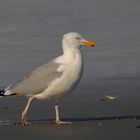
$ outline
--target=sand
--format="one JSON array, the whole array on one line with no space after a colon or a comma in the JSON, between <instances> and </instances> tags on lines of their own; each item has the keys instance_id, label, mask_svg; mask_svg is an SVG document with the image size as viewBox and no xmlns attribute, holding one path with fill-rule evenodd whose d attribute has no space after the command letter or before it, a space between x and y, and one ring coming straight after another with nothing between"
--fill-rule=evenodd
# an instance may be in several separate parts
<instances>
[{"instance_id":1,"label":"sand","mask_svg":"<svg viewBox=\"0 0 140 140\"><path fill-rule=\"evenodd\" d=\"M6 140L27 139L41 139L63 140L67 139L84 140L140 140L140 89L139 85L140 81L140 29L139 31L140 20L139 16L140 10L140 1L136 0L131 1L121 0L68 0L70 1L62 0L6 0L4 1L0 1L0 90L10 84L14 83L30 73L35 68L47 62L51 59L61 54L61 40L64 33L75 31L83 35L83 37L97 43L97 48L82 48L84 59L84 75L76 90L72 92L72 94L64 98L60 101L61 111L61 118L65 120L72 121L72 125L68 125L56 126L54 122L54 108L51 102L47 101L34 101L32 104L28 114L28 120L32 122L32 126L22 127L21 124L21 113L27 101L26 97L16 97L0 98L0 139ZM116 97L115 101L106 99L106 95Z\"/></svg>"},{"instance_id":2,"label":"sand","mask_svg":"<svg viewBox=\"0 0 140 140\"><path fill-rule=\"evenodd\" d=\"M57 126L54 122L54 109L51 102L43 101L34 101L32 105L28 114L28 120L33 123L31 126L23 127L21 125L20 114L26 102L26 98L20 97L13 97L5 98L1 99L0 106L0 110L1 114L0 119L1 120L0 127L0 137L3 139L79 139L83 140L90 139L100 140L104 139L119 140L117 139L138 140L140 137L140 119L139 110L140 106L139 101L138 91L137 87L140 79L128 78L115 78L111 79L97 79L93 82L96 82L94 86L88 85L81 85L70 95L66 97L60 101L61 111L61 119L72 122L72 125L63 125ZM118 98L115 100L109 100L105 98L105 95L110 95ZM127 84L131 84L131 87Z\"/></svg>"}]
</instances>

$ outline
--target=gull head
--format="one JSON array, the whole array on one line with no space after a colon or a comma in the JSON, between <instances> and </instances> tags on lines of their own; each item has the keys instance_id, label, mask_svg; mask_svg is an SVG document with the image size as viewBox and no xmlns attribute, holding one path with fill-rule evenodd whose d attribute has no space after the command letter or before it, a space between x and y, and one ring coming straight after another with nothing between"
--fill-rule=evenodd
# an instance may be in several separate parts
<instances>
[{"instance_id":1,"label":"gull head","mask_svg":"<svg viewBox=\"0 0 140 140\"><path fill-rule=\"evenodd\" d=\"M67 45L69 47L73 47L80 48L82 46L86 46L95 47L96 45L96 43L94 42L89 41L83 38L79 33L75 32L69 32L71 33L64 34L63 37L63 45Z\"/></svg>"}]
</instances>

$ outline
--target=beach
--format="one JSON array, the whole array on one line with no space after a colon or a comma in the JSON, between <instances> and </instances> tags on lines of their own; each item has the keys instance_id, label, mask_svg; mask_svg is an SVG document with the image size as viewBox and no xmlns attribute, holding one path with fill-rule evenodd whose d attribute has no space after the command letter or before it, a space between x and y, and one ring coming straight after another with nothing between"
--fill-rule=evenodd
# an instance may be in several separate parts
<instances>
[{"instance_id":1,"label":"beach","mask_svg":"<svg viewBox=\"0 0 140 140\"><path fill-rule=\"evenodd\" d=\"M97 47L93 48L89 48L85 47L81 48L84 62L84 71L82 79L76 89L69 95L59 101L61 112L61 116L62 120L71 121L72 125L63 125L57 126L54 121L55 119L55 113L53 104L51 101L43 100L34 100L27 115L27 120L33 124L26 127L22 127L21 122L21 113L27 102L27 97L14 97L0 98L0 139L12 140L21 139L61 139L100 140L104 139L113 140L123 139L130 140L140 140L140 89L139 85L140 81L140 46L140 32L139 28L140 22L139 16L140 10L139 6L140 2L135 0L133 1L117 0L119 1L111 0L93 0L84 1L84 0L69 1L61 0L60 1L54 0L23 0L10 0L2 1L0 0L0 89L6 88L9 85L15 83L31 73L32 70L41 65L46 63L53 58L62 54L61 42L63 34L74 31L78 32L86 39L96 42ZM107 97L114 97L114 99L110 99Z\"/></svg>"},{"instance_id":2,"label":"beach","mask_svg":"<svg viewBox=\"0 0 140 140\"><path fill-rule=\"evenodd\" d=\"M22 127L20 117L22 109L27 101L26 98L20 97L11 97L3 99L0 103L1 109L1 118L4 121L0 123L0 134L1 138L6 139L32 139L30 138L39 139L73 139L79 139L83 140L88 139L94 139L98 140L105 139L111 139L116 140L120 138L129 140L134 139L136 140L140 138L140 126L139 103L139 94L137 89L139 82L134 79L125 79L120 79L111 79L97 80L99 83L94 86L82 86L76 89L75 92L60 101L61 112L61 116L62 120L70 121L73 123L70 125L56 125L54 119L55 121L54 107L53 109L52 103L45 101L34 101L31 107L29 112L28 119L32 124L31 126ZM109 95L117 97L115 100L109 100L105 98L105 95ZM106 81L111 82L104 85L99 84ZM127 85L130 81L131 88ZM10 106L7 105L10 104Z\"/></svg>"}]
</instances>

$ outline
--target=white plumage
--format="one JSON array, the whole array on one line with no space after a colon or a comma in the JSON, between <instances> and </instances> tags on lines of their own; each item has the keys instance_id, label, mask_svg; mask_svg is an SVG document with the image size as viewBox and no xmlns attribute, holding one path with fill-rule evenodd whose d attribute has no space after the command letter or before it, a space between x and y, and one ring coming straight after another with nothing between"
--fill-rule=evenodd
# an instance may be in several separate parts
<instances>
[{"instance_id":1,"label":"white plumage","mask_svg":"<svg viewBox=\"0 0 140 140\"><path fill-rule=\"evenodd\" d=\"M23 112L22 113L22 124L25 125L27 124L26 119L26 115L31 102L34 98L39 99L49 99L57 101L60 98L71 92L78 83L80 80L82 75L83 69L83 64L81 52L80 50L81 46L90 46L94 47L96 45L94 42L90 42L82 38L79 34L75 32L64 34L62 42L63 54L60 56L52 60L46 64L42 66L41 66L35 70L26 78L5 90L4 92L1 92L0 96L18 95L22 95L30 97L29 98L28 102ZM56 122L57 124L66 123L71 123L69 122L64 122L60 121L59 116L58 105L55 105L56 115Z\"/></svg>"}]
</instances>

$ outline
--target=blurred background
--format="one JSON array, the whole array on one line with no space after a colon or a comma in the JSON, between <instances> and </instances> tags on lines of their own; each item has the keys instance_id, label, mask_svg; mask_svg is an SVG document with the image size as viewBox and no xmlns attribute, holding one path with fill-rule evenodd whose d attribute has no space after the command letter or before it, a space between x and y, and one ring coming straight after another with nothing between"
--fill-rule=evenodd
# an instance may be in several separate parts
<instances>
[{"instance_id":1,"label":"blurred background","mask_svg":"<svg viewBox=\"0 0 140 140\"><path fill-rule=\"evenodd\" d=\"M140 55L140 31L139 27L140 23L140 1L138 0L92 0L18 0L0 0L0 87L4 87L16 81L29 74L31 70L47 62L51 59L62 53L61 44L62 35L68 32L75 31L81 34L85 38L92 41L94 41L98 44L96 48L91 48L83 47L82 49L85 65L84 75L80 84L85 84L94 82L95 79L102 78L130 78L134 77L136 78L140 77L140 61L139 63Z\"/></svg>"}]
</instances>

